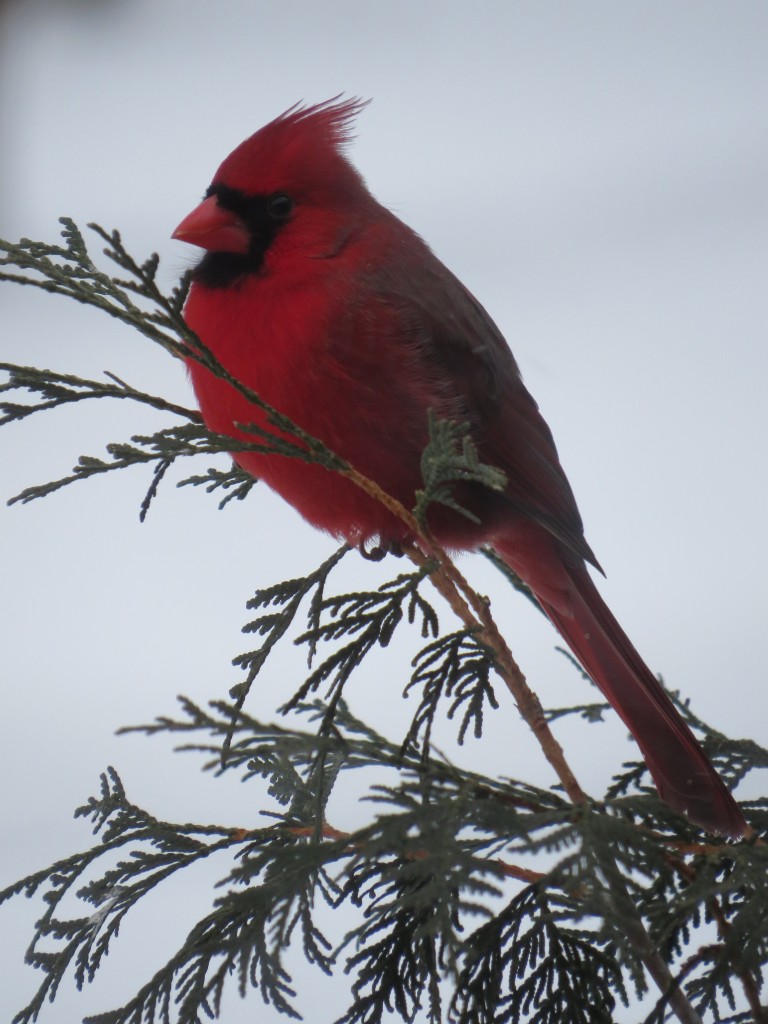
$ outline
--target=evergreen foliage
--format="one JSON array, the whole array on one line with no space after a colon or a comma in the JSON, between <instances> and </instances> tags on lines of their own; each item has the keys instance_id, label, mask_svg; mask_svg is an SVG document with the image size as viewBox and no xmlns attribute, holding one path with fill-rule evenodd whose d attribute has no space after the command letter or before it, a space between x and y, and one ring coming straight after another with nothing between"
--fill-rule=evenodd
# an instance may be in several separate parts
<instances>
[{"instance_id":1,"label":"evergreen foliage","mask_svg":"<svg viewBox=\"0 0 768 1024\"><path fill-rule=\"evenodd\" d=\"M94 844L4 889L0 903L22 894L42 898L44 907L26 956L44 980L13 1024L35 1022L68 975L81 987L94 979L108 950L119 956L118 929L127 916L156 886L216 853L229 858L207 915L194 926L179 948L125 1004L89 1019L96 1024L189 1024L219 1015L224 990L250 991L288 1017L299 1016L286 952L293 946L321 973L347 972L351 1001L337 1024L374 1024L394 1017L467 1024L612 1022L654 985L659 999L644 1021L764 1022L763 974L768 957L768 853L760 838L768 826L768 800L745 804L756 836L736 845L704 836L660 802L641 762L624 765L599 803L585 799L548 731L547 722L568 715L592 724L602 715L602 703L541 711L479 597L425 531L425 512L431 501L453 505L451 483L470 480L503 487L503 474L479 462L462 426L433 421L423 463L424 488L413 511L403 508L230 376L182 322L185 281L165 297L156 284L157 256L138 264L124 249L119 234L93 226L119 276L97 268L76 225L64 220L63 245L0 242L0 279L63 294L117 317L175 357L198 359L267 412L270 430L250 427L251 439L239 442L207 432L198 413L137 390L110 373L102 380L4 363L0 424L91 399L129 400L150 406L175 418L165 429L107 446L106 456L82 456L69 475L23 490L11 501L28 502L95 475L146 463L151 473L143 514L176 460L248 448L313 461L350 476L407 521L422 543L404 551L414 565L367 592L335 593L334 572L349 548L343 547L306 576L261 587L248 605L254 616L243 629L257 644L234 659L245 675L230 697L205 708L183 698L177 717L162 717L133 731L173 736L213 774L267 780L269 801L264 827L252 829L161 821L130 801L114 768L103 774L99 792L75 812L92 823ZM519 779L496 779L455 767L433 747L432 732L438 714L457 721L458 740L480 735L500 681L510 688L560 777L562 786L546 790ZM343 694L351 677L401 630L411 630L421 646L399 687L417 694L417 710L405 737L397 744L351 713ZM305 726L259 722L246 709L249 690L275 648L293 632L307 651L307 674L283 709ZM722 774L733 785L768 762L768 750L718 734L677 702ZM352 832L341 832L330 821L334 795L359 777L367 781L367 821ZM181 482L222 496L220 504L247 497L255 481L235 467L200 471ZM356 921L339 942L326 932L324 908L352 908ZM433 584L460 621L442 633L433 596ZM69 917L73 894L87 910Z\"/></svg>"}]
</instances>

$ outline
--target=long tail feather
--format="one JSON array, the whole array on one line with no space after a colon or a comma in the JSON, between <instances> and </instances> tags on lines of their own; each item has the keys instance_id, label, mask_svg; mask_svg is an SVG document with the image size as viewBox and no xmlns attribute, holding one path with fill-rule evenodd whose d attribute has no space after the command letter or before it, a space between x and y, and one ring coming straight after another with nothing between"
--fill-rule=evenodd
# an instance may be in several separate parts
<instances>
[{"instance_id":1,"label":"long tail feather","mask_svg":"<svg viewBox=\"0 0 768 1024\"><path fill-rule=\"evenodd\" d=\"M739 838L749 830L739 808L661 685L649 670L603 600L581 561L563 557L558 544L535 526L536 536L502 538L494 544L510 567L530 586L550 620L631 732L639 746L662 799L677 812L686 813L696 824L711 832Z\"/></svg>"}]
</instances>

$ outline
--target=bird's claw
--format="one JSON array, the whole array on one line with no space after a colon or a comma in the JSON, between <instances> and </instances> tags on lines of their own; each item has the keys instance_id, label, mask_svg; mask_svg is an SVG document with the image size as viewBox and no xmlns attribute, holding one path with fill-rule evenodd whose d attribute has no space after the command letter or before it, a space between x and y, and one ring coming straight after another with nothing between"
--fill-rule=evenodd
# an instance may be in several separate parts
<instances>
[{"instance_id":1,"label":"bird's claw","mask_svg":"<svg viewBox=\"0 0 768 1024\"><path fill-rule=\"evenodd\" d=\"M374 544L370 549L365 548L365 541L361 541L358 545L357 548L362 557L369 561L376 562L382 561L389 554L399 557L403 554L400 542L391 540L386 542Z\"/></svg>"}]
</instances>

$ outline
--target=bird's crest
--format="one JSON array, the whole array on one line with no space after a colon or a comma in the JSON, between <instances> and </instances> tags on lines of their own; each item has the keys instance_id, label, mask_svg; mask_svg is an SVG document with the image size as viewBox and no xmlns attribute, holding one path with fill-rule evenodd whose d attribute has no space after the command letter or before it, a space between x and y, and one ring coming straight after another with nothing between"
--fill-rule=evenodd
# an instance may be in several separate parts
<instances>
[{"instance_id":1,"label":"bird's crest","mask_svg":"<svg viewBox=\"0 0 768 1024\"><path fill-rule=\"evenodd\" d=\"M290 189L298 184L335 181L352 176L359 181L359 176L343 155L343 147L350 140L352 126L357 114L370 102L354 97L343 101L337 96L329 100L309 107L296 104L260 129L237 147L220 166L213 180L251 194L258 194Z\"/></svg>"}]
</instances>

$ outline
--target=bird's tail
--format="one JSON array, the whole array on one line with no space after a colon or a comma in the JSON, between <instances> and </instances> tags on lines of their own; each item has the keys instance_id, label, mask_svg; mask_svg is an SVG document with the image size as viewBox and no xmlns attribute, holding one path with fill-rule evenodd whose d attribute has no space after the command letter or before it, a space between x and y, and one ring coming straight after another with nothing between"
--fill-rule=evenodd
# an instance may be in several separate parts
<instances>
[{"instance_id":1,"label":"bird's tail","mask_svg":"<svg viewBox=\"0 0 768 1024\"><path fill-rule=\"evenodd\" d=\"M663 688L642 660L598 592L583 562L561 556L557 542L534 526L537 535L532 546L530 534L522 545L519 538L506 538L493 542L502 558L530 586L550 620L633 735L640 748L662 799L675 810L689 815L692 821L708 831L737 838L749 831L741 811Z\"/></svg>"}]
</instances>

